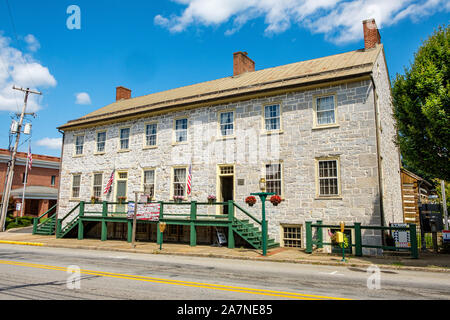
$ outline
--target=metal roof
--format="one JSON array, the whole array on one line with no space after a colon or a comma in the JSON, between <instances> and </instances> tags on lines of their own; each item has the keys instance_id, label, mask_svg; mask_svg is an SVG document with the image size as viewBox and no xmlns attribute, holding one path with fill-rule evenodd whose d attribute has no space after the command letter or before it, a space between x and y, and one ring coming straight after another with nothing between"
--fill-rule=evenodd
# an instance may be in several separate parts
<instances>
[{"instance_id":1,"label":"metal roof","mask_svg":"<svg viewBox=\"0 0 450 320\"><path fill-rule=\"evenodd\" d=\"M58 195L58 189L56 188L47 187L43 186L27 186L25 189L25 199L41 199L56 200ZM17 189L11 190L11 195L15 198L21 198L23 193L23 188L19 188Z\"/></svg>"},{"instance_id":2,"label":"metal roof","mask_svg":"<svg viewBox=\"0 0 450 320\"><path fill-rule=\"evenodd\" d=\"M195 104L241 95L250 94L263 91L280 89L284 87L301 86L313 82L318 82L361 75L370 73L379 54L383 48L382 44L375 47L377 48L367 50L363 49L306 61L251 72L178 88L129 99L117 101L78 119L70 121L59 128L63 130L71 127L99 121L169 108L179 105Z\"/></svg>"}]
</instances>

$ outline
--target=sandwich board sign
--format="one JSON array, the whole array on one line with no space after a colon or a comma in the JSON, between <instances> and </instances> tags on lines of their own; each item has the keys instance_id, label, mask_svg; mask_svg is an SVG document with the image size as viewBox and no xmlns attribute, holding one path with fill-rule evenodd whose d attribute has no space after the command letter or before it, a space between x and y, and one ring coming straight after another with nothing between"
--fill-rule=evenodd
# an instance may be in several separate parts
<instances>
[{"instance_id":1,"label":"sandwich board sign","mask_svg":"<svg viewBox=\"0 0 450 320\"><path fill-rule=\"evenodd\" d=\"M411 246L410 236L410 232L406 230L393 230L392 233L393 238L395 242L395 247L400 248L410 248ZM402 224L395 223L391 224L391 227L408 227L408 224Z\"/></svg>"},{"instance_id":2,"label":"sandwich board sign","mask_svg":"<svg viewBox=\"0 0 450 320\"><path fill-rule=\"evenodd\" d=\"M220 231L217 229L216 228L218 241L220 245L227 243L227 240L225 234L221 231Z\"/></svg>"}]
</instances>

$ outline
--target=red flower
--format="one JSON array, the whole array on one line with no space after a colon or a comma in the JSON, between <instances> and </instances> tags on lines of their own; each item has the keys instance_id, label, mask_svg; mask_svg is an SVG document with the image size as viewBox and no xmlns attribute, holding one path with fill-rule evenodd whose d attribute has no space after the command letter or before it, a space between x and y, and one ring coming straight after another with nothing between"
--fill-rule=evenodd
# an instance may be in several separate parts
<instances>
[{"instance_id":1,"label":"red flower","mask_svg":"<svg viewBox=\"0 0 450 320\"><path fill-rule=\"evenodd\" d=\"M254 205L256 202L256 198L254 196L250 196L246 198L245 201L246 203L250 205Z\"/></svg>"},{"instance_id":2,"label":"red flower","mask_svg":"<svg viewBox=\"0 0 450 320\"><path fill-rule=\"evenodd\" d=\"M275 205L275 204L277 205L282 202L281 196L280 198L278 195L275 195L270 198L270 202Z\"/></svg>"}]
</instances>

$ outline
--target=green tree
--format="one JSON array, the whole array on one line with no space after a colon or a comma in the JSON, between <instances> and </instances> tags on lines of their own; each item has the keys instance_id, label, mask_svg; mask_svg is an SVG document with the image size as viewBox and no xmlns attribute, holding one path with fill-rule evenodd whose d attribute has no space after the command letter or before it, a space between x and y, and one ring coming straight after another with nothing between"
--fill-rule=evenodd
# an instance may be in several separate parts
<instances>
[{"instance_id":1,"label":"green tree","mask_svg":"<svg viewBox=\"0 0 450 320\"><path fill-rule=\"evenodd\" d=\"M406 167L427 178L437 178L449 181L450 177L449 145L450 141L450 97L449 93L450 85L450 31L448 26L440 26L422 45L415 54L414 61L410 67L405 69L405 75L397 75L392 88L393 95L394 113L399 131L398 140L403 162Z\"/></svg>"}]
</instances>

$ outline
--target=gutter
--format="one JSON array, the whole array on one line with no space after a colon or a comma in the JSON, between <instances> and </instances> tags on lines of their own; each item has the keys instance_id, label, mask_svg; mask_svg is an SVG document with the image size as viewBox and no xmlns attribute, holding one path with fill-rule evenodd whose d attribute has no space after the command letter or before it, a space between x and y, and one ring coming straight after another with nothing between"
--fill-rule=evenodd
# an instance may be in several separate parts
<instances>
[{"instance_id":1,"label":"gutter","mask_svg":"<svg viewBox=\"0 0 450 320\"><path fill-rule=\"evenodd\" d=\"M55 234L56 234L58 223L58 218L60 202L60 192L62 181L61 182L62 171L63 155L64 147L65 133L59 129L57 131L63 135L62 140L61 152L60 159L61 159L59 173L58 189L57 198L57 205L55 214L56 218L55 229Z\"/></svg>"}]
</instances>

